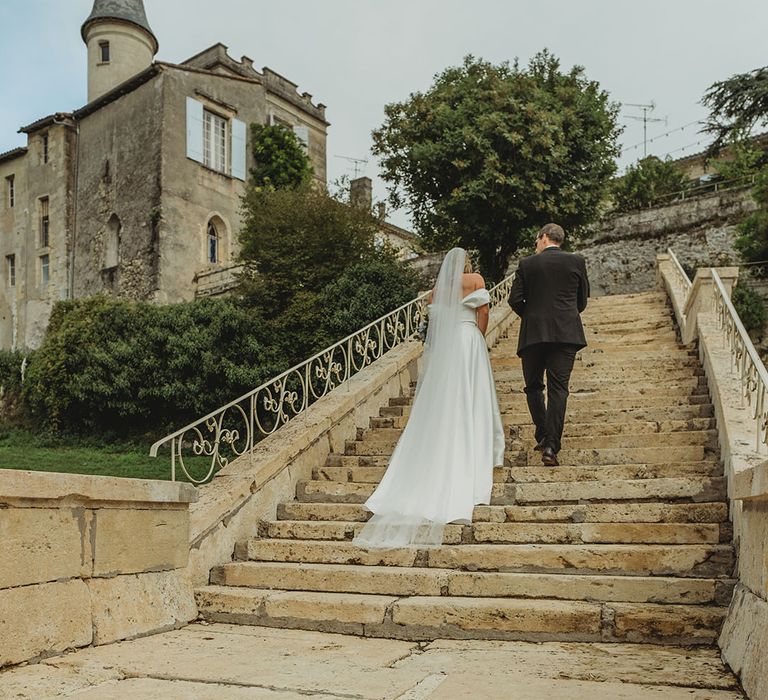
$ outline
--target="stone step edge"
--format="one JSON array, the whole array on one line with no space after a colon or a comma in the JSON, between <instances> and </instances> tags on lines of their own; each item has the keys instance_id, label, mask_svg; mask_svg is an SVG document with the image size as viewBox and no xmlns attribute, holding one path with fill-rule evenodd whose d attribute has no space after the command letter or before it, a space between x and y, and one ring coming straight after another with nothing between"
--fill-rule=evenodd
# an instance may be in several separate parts
<instances>
[{"instance_id":1,"label":"stone step edge","mask_svg":"<svg viewBox=\"0 0 768 700\"><path fill-rule=\"evenodd\" d=\"M359 594L520 599L585 600L591 602L624 602L683 605L729 605L737 579L702 577L627 576L592 574L573 575L569 574L517 572L478 572L439 568L416 568L343 564L244 561L234 561L212 569L210 579L212 585L279 590ZM302 578L301 587L287 586L283 580L280 585L254 585L247 582L248 577L265 571L274 577L274 572L287 572ZM617 591L622 587L650 587L654 589L652 600L646 600L637 595L633 600L627 596L607 598L583 594L578 587L592 588L591 593L598 591L602 597L606 592L621 596ZM513 581L521 585L521 589L513 594L502 592L495 596L485 592L479 596L471 590L471 583L486 581L498 585ZM679 600L685 595L695 595L695 588L711 587L711 599L685 601ZM344 580L345 590L328 590L333 583L326 583L322 578L330 575L341 576ZM407 583L409 578L413 580L412 585L400 587L421 588L417 593L393 593L389 585ZM552 595L551 590L541 594L541 584L563 584L562 595ZM656 592L660 588L676 590L671 600L661 600ZM318 580L306 581L307 573L320 575ZM356 590L362 585L370 589L378 586L379 590ZM462 589L461 582L468 584Z\"/></svg>"},{"instance_id":2,"label":"stone step edge","mask_svg":"<svg viewBox=\"0 0 768 700\"><path fill-rule=\"evenodd\" d=\"M502 639L526 641L634 642L685 645L712 645L715 641L728 608L717 606L686 606L616 603L593 603L577 601L468 598L399 597L352 594L314 593L214 586L209 586L195 590L200 618L206 621L312 630L365 636L415 640L454 639Z\"/></svg>"},{"instance_id":3,"label":"stone step edge","mask_svg":"<svg viewBox=\"0 0 768 700\"><path fill-rule=\"evenodd\" d=\"M521 523L577 523L581 522L622 524L636 522L632 520L588 520L588 508L599 509L606 504L569 504L564 506L490 505L476 506L474 522ZM679 508L695 512L709 508L722 510L722 516L715 520L703 520L699 517L693 520L655 520L643 522L709 524L714 523L723 524L729 522L727 508L722 501L711 501L698 503L676 504ZM362 503L304 503L294 500L278 504L277 517L281 519L281 514L292 508L311 510L316 509L322 511L350 509L368 514ZM522 520L518 519L508 520L508 509L528 509L525 511L548 509L554 512L558 509L572 512L571 516L558 518ZM315 518L308 521L324 522L333 521L335 518ZM495 513L504 514L504 519L492 519ZM477 515L487 513L489 519L480 519ZM614 506L620 510L624 503ZM583 514L579 515L579 509L584 509ZM640 507L647 504L638 503Z\"/></svg>"},{"instance_id":4,"label":"stone step edge","mask_svg":"<svg viewBox=\"0 0 768 700\"><path fill-rule=\"evenodd\" d=\"M537 523L499 523L478 522L469 524L447 524L444 544L456 545L463 544L617 544L647 544L651 545L670 544L728 544L732 538L732 528L724 523L648 523L644 522L620 523L549 523L544 525ZM324 521L276 519L259 521L257 528L258 536L265 539L294 540L307 540L307 537L284 534L271 534L270 527L277 528L316 526L318 530L334 528L340 529L343 536L310 538L316 542L350 542L363 526L363 522L338 520ZM651 530L642 540L593 538L583 539L590 529L594 530L620 528L629 531L632 525ZM503 536L493 538L489 532L483 540L483 531L494 529L510 530L506 540ZM513 539L515 529L522 531L538 530L542 532L538 540L535 531L525 538ZM662 537L664 532L690 532L687 537L676 540ZM546 540L547 532L559 529L564 531L560 538ZM711 533L711 537L700 535L696 537L697 530L701 533Z\"/></svg>"}]
</instances>

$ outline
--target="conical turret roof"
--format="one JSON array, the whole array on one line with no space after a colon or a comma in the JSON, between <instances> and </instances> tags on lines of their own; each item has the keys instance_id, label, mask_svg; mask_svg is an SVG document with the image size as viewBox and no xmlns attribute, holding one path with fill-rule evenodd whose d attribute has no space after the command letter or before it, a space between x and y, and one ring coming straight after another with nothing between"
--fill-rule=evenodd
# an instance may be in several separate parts
<instances>
[{"instance_id":1,"label":"conical turret roof","mask_svg":"<svg viewBox=\"0 0 768 700\"><path fill-rule=\"evenodd\" d=\"M157 39L148 22L143 0L95 0L91 14L82 25L81 34L84 40L88 26L96 21L114 19L129 22L147 31L154 41L156 51L158 44Z\"/></svg>"}]
</instances>

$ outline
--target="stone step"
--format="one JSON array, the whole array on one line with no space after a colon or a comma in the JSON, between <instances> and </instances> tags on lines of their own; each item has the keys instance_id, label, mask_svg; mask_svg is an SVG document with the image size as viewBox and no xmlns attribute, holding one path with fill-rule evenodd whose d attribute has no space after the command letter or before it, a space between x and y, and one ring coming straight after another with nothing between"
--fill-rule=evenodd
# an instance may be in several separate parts
<instances>
[{"instance_id":1,"label":"stone step","mask_svg":"<svg viewBox=\"0 0 768 700\"><path fill-rule=\"evenodd\" d=\"M694 503L681 503L624 502L615 504L607 503L585 503L579 504L522 506L518 505L498 506L475 506L472 522L551 522L568 523L572 522L619 523L651 522L666 523L726 523L728 519L728 506L722 502ZM296 520L328 521L332 520L364 522L371 516L361 503L311 503L292 501L278 504L277 515L279 519Z\"/></svg>"},{"instance_id":2,"label":"stone step","mask_svg":"<svg viewBox=\"0 0 768 700\"><path fill-rule=\"evenodd\" d=\"M196 601L202 619L213 622L307 629L364 636L414 640L450 639L494 639L540 641L642 642L664 644L708 645L714 642L728 608L717 606L636 604L632 603L605 603L543 599L438 597L422 596L406 597L299 591L275 591L253 588L221 586L207 586L196 591Z\"/></svg>"},{"instance_id":3,"label":"stone step","mask_svg":"<svg viewBox=\"0 0 768 700\"><path fill-rule=\"evenodd\" d=\"M620 465L607 465L595 467L550 467L544 466L518 467L498 467L494 469L493 479L495 483L528 483L573 482L603 480L642 479L697 476L710 477L722 476L723 468L720 463L712 461L664 464ZM362 466L344 463L346 457L342 457L341 465L319 467L313 470L311 479L341 482L354 482L379 484L386 470L386 465L378 466Z\"/></svg>"},{"instance_id":4,"label":"stone step","mask_svg":"<svg viewBox=\"0 0 768 700\"><path fill-rule=\"evenodd\" d=\"M711 403L708 395L654 394L650 396L640 395L624 398L618 398L602 394L583 394L585 395L574 394L569 397L567 416L578 419L581 423L585 419L579 419L583 412L589 413L601 410L616 410L641 408L652 408L663 409L676 406L691 406ZM525 399L522 395L512 396L503 394L498 396L500 413L519 413L528 411Z\"/></svg>"},{"instance_id":5,"label":"stone step","mask_svg":"<svg viewBox=\"0 0 768 700\"><path fill-rule=\"evenodd\" d=\"M563 449L570 449L639 448L649 445L649 437L647 433L625 433L616 435L587 435L579 437L563 437ZM369 431L359 440L345 442L345 454L352 455L390 454L402 433L393 431ZM717 430L681 430L676 432L654 433L653 443L667 447L702 446L715 449L718 444ZM520 448L525 449L526 445L535 446L535 440L518 438L516 441L509 438L507 448L512 451Z\"/></svg>"},{"instance_id":6,"label":"stone step","mask_svg":"<svg viewBox=\"0 0 768 700\"><path fill-rule=\"evenodd\" d=\"M561 466L590 466L620 464L654 464L663 463L704 461L708 459L715 459L715 453L705 446L635 447L622 448L610 447L595 449L570 449L565 442L565 446L557 455ZM505 454L505 466L531 466L540 464L540 454L532 449L528 453L508 450ZM392 447L385 445L366 445L348 456L391 456Z\"/></svg>"},{"instance_id":7,"label":"stone step","mask_svg":"<svg viewBox=\"0 0 768 700\"><path fill-rule=\"evenodd\" d=\"M594 575L481 572L435 569L396 567L247 561L230 563L212 570L211 583L215 585L274 589L404 596L441 596L505 598L538 598L689 605L728 605L735 581L725 579Z\"/></svg>"},{"instance_id":8,"label":"stone step","mask_svg":"<svg viewBox=\"0 0 768 700\"><path fill-rule=\"evenodd\" d=\"M492 487L491 505L519 505L541 503L563 503L583 501L624 501L677 500L686 499L695 502L717 501L725 498L725 480L721 477L700 477L696 476L626 480L601 480L574 482L520 483L516 484L494 483ZM309 503L364 503L373 492L376 485L371 483L343 482L319 480L305 480L297 483L297 500Z\"/></svg>"},{"instance_id":9,"label":"stone step","mask_svg":"<svg viewBox=\"0 0 768 700\"><path fill-rule=\"evenodd\" d=\"M616 425L626 424L631 425L637 421L650 421L683 420L714 416L714 408L711 403L666 406L653 406L629 408L618 408L611 410L608 406L590 410L579 409L577 413L571 404L566 415L566 423L588 423L603 422ZM502 422L506 425L528 426L532 424L529 412L526 408L516 412L511 410L507 413L502 413ZM409 413L409 407L399 407L407 409L405 418Z\"/></svg>"},{"instance_id":10,"label":"stone step","mask_svg":"<svg viewBox=\"0 0 768 700\"><path fill-rule=\"evenodd\" d=\"M484 523L480 522L466 525L452 524L445 527L443 544L495 543L500 544L596 544L716 544L723 541L723 535L731 535L731 527L724 527L722 534L720 524L646 523L587 523L571 524L549 523ZM363 529L364 523L332 521L319 522L303 520L262 521L259 526L259 536L270 539L350 541Z\"/></svg>"},{"instance_id":11,"label":"stone step","mask_svg":"<svg viewBox=\"0 0 768 700\"><path fill-rule=\"evenodd\" d=\"M705 379L703 368L689 366L662 368L657 367L639 368L628 368L620 366L612 367L597 365L586 367L576 364L572 376L572 382L602 381L606 383L612 382L625 384L646 382L647 385L664 381L683 380L687 381L695 379L701 381ZM512 367L503 366L494 369L494 376L497 384L503 384L511 382L519 382L522 377L522 367Z\"/></svg>"},{"instance_id":12,"label":"stone step","mask_svg":"<svg viewBox=\"0 0 768 700\"><path fill-rule=\"evenodd\" d=\"M721 544L458 544L429 549L406 548L366 550L346 541L267 539L253 538L239 545L238 552L242 560L308 563L351 564L382 566L441 568L477 571L524 572L642 576L672 576L706 578L731 578L734 561L733 547Z\"/></svg>"}]
</instances>

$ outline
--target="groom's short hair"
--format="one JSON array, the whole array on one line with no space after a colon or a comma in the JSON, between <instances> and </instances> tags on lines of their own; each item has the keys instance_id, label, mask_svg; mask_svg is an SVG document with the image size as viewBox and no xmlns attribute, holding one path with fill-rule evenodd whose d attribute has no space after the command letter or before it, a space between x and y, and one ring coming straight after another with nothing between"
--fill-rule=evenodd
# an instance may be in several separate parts
<instances>
[{"instance_id":1,"label":"groom's short hair","mask_svg":"<svg viewBox=\"0 0 768 700\"><path fill-rule=\"evenodd\" d=\"M562 245L565 238L565 233L563 229L560 225L553 223L548 223L540 229L537 239L546 235L549 239L549 240L558 245Z\"/></svg>"}]
</instances>

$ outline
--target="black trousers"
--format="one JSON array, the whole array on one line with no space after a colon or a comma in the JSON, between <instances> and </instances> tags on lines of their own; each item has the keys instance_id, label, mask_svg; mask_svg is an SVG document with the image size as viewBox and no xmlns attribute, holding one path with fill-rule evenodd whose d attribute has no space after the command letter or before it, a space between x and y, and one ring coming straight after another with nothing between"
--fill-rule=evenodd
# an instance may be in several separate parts
<instances>
[{"instance_id":1,"label":"black trousers","mask_svg":"<svg viewBox=\"0 0 768 700\"><path fill-rule=\"evenodd\" d=\"M527 402L530 413L536 428L535 436L538 443L542 441L545 447L550 447L557 453L560 449L569 392L569 382L576 354L580 348L576 345L556 343L541 343L527 347L521 355ZM544 399L544 376L546 372L547 403Z\"/></svg>"}]
</instances>

